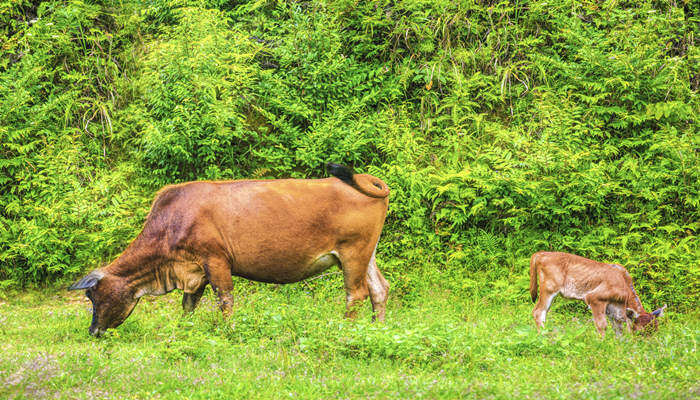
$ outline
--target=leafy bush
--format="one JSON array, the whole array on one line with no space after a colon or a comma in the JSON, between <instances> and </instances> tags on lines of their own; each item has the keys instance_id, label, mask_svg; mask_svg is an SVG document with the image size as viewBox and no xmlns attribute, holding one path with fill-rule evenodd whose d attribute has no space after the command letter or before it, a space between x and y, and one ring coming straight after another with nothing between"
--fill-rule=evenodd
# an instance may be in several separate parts
<instances>
[{"instance_id":1,"label":"leafy bush","mask_svg":"<svg viewBox=\"0 0 700 400\"><path fill-rule=\"evenodd\" d=\"M515 303L526 300L528 256L538 250L561 250L628 266L645 303L668 302L680 307L697 308L700 277L698 231L700 222L700 136L698 132L698 8L691 2L581 2L570 0L519 2L387 1L243 2L161 0L145 2L0 1L0 27L3 37L0 60L0 286L60 282L112 258L137 234L154 192L165 184L196 179L320 177L325 161L343 162L385 179L392 190L390 212L380 245L380 261L398 297L410 303L419 292L438 288Z\"/></svg>"}]
</instances>

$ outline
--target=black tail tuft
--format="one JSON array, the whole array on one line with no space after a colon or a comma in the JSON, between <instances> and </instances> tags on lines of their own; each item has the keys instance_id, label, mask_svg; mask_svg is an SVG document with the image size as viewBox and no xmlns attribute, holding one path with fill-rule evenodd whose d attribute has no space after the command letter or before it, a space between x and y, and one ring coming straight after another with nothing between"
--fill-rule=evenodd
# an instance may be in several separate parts
<instances>
[{"instance_id":1,"label":"black tail tuft","mask_svg":"<svg viewBox=\"0 0 700 400\"><path fill-rule=\"evenodd\" d=\"M340 179L346 183L354 186L353 175L355 174L353 169L343 165L332 163L327 163L326 166L328 173Z\"/></svg>"}]
</instances>

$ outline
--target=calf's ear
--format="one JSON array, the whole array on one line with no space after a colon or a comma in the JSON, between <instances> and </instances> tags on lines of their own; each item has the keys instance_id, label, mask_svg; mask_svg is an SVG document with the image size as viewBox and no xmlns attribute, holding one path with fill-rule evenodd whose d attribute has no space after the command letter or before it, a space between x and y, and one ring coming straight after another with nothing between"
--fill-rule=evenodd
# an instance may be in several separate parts
<instances>
[{"instance_id":1,"label":"calf's ear","mask_svg":"<svg viewBox=\"0 0 700 400\"><path fill-rule=\"evenodd\" d=\"M69 287L68 290L88 289L95 286L104 276L103 272L97 271L93 271Z\"/></svg>"},{"instance_id":2,"label":"calf's ear","mask_svg":"<svg viewBox=\"0 0 700 400\"><path fill-rule=\"evenodd\" d=\"M664 305L664 306L656 310L651 313L652 314L656 317L655 318L661 317L663 315L665 308L666 310L667 305Z\"/></svg>"},{"instance_id":3,"label":"calf's ear","mask_svg":"<svg viewBox=\"0 0 700 400\"><path fill-rule=\"evenodd\" d=\"M630 308L627 308L626 310L626 314L628 318L634 321L635 320L636 320L639 315L636 311Z\"/></svg>"}]
</instances>

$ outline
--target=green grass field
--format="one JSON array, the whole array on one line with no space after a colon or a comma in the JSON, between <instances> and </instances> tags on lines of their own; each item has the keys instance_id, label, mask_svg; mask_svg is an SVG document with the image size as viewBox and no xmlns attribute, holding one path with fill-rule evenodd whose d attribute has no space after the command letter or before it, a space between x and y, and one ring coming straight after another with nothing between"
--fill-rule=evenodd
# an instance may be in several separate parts
<instances>
[{"instance_id":1,"label":"green grass field","mask_svg":"<svg viewBox=\"0 0 700 400\"><path fill-rule=\"evenodd\" d=\"M626 335L618 339L610 328L604 341L598 338L585 306L558 299L550 312L545 334L537 335L531 319L531 304L496 304L473 298L462 298L438 288L413 295L409 304L391 296L385 324L371 324L369 301L356 322L343 319L344 299L338 276L322 284L273 286L237 280L234 313L228 321L221 317L209 288L195 314L182 317L179 290L165 296L144 298L125 324L98 340L89 336L90 305L81 292L25 292L8 295L0 302L0 398L397 398L592 398L596 399L631 398L697 398L700 394L700 364L696 353L700 323L697 313L681 314L669 309L657 334L652 337Z\"/></svg>"}]
</instances>

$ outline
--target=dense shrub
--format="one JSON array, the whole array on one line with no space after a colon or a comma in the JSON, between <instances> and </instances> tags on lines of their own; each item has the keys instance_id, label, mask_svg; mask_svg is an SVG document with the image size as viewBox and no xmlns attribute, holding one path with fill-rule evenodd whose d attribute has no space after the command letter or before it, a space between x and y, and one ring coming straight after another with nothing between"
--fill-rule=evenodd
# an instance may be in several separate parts
<instances>
[{"instance_id":1,"label":"dense shrub","mask_svg":"<svg viewBox=\"0 0 700 400\"><path fill-rule=\"evenodd\" d=\"M698 132L698 8L691 2L581 2L570 0L518 2L387 1L251 2L144 1L0 2L0 138L0 285L31 285L57 281L96 266L117 254L139 229L153 193L163 184L196 179L322 177L325 161L343 162L384 178L392 189L391 210L380 247L382 264L398 295L410 302L411 294L436 284L451 290L482 294L500 293L505 300L524 301L529 254L537 250L558 249L629 266L646 303L666 301L684 307L697 307L700 278L698 232L700 221L700 136Z\"/></svg>"}]
</instances>

